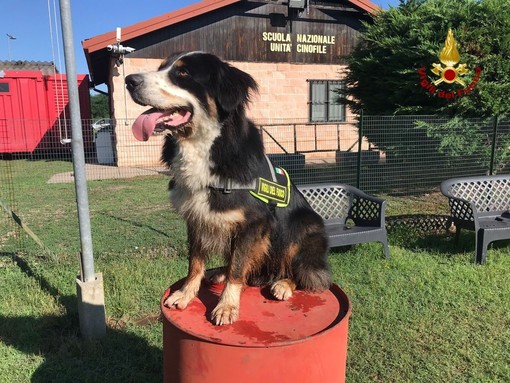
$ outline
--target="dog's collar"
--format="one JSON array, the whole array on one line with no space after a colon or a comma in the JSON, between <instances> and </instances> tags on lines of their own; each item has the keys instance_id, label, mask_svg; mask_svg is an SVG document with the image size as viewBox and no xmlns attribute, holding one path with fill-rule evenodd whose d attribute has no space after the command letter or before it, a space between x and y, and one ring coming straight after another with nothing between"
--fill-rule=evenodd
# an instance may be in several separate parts
<instances>
[{"instance_id":1,"label":"dog's collar","mask_svg":"<svg viewBox=\"0 0 510 383\"><path fill-rule=\"evenodd\" d=\"M271 178L270 180L260 177L247 184L243 184L236 182L231 179L220 180L218 183L208 185L212 189L221 191L225 194L229 194L233 191L248 191L256 198L268 204L276 205L278 207L286 207L290 200L290 191L291 189L290 178L287 172L282 168L278 167L274 167L269 158L265 155Z\"/></svg>"}]
</instances>

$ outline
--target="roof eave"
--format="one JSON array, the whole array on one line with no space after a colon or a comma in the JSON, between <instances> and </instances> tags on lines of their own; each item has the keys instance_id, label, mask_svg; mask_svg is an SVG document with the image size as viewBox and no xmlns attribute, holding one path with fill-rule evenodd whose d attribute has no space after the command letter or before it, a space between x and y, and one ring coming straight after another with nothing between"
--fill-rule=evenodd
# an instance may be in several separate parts
<instances>
[{"instance_id":1,"label":"roof eave","mask_svg":"<svg viewBox=\"0 0 510 383\"><path fill-rule=\"evenodd\" d=\"M243 0L205 0L181 9L170 12L133 25L122 28L122 41L126 41L139 36L189 19L196 16L236 3ZM108 45L116 43L116 31L111 31L86 40L82 41L82 45L85 52L89 55L94 52L106 48Z\"/></svg>"},{"instance_id":2,"label":"roof eave","mask_svg":"<svg viewBox=\"0 0 510 383\"><path fill-rule=\"evenodd\" d=\"M374 14L382 10L382 8L368 0L348 0L348 1L366 11L372 14Z\"/></svg>"}]
</instances>

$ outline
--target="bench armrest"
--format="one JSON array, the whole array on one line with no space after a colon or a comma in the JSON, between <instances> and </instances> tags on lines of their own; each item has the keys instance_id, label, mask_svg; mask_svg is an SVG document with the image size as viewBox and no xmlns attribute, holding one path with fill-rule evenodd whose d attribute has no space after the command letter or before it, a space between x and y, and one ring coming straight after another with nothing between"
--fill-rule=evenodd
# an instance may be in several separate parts
<instances>
[{"instance_id":1,"label":"bench armrest","mask_svg":"<svg viewBox=\"0 0 510 383\"><path fill-rule=\"evenodd\" d=\"M298 188L315 211L326 221L333 221L337 222L342 221L352 220L356 226L369 226L384 227L385 223L385 211L386 201L380 198L369 195L353 186L346 184L331 183L327 184L317 184L299 185Z\"/></svg>"},{"instance_id":2,"label":"bench armrest","mask_svg":"<svg viewBox=\"0 0 510 383\"><path fill-rule=\"evenodd\" d=\"M450 191L450 187L456 184L457 180L455 178L450 180L446 180L441 183L440 188L443 195L447 197L452 217L458 222L466 222L472 224L478 225L478 212L475 204L474 203L463 198L457 197L453 195Z\"/></svg>"},{"instance_id":3,"label":"bench armrest","mask_svg":"<svg viewBox=\"0 0 510 383\"><path fill-rule=\"evenodd\" d=\"M349 218L351 218L357 226L373 226L384 227L385 223L385 214L386 202L384 199L368 195L362 191L354 187L350 186L349 189L353 196L352 206L349 212Z\"/></svg>"},{"instance_id":4,"label":"bench armrest","mask_svg":"<svg viewBox=\"0 0 510 383\"><path fill-rule=\"evenodd\" d=\"M448 196L448 201L451 213L454 219L462 221L468 221L473 222L477 220L478 214L475 204L471 202L461 198L450 196Z\"/></svg>"}]
</instances>

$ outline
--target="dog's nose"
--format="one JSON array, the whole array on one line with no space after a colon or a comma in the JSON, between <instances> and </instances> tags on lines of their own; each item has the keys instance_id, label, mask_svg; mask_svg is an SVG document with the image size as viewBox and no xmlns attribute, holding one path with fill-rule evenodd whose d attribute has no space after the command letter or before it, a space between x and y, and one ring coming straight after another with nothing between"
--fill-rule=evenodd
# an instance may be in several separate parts
<instances>
[{"instance_id":1,"label":"dog's nose","mask_svg":"<svg viewBox=\"0 0 510 383\"><path fill-rule=\"evenodd\" d=\"M139 74L132 74L127 76L125 80L126 86L129 91L133 91L143 83L143 76Z\"/></svg>"}]
</instances>

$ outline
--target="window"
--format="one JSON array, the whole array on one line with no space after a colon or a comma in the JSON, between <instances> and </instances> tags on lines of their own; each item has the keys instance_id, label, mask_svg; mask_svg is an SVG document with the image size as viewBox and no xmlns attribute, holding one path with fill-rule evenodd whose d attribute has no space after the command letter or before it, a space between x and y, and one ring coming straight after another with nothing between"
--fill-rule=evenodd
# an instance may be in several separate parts
<instances>
[{"instance_id":1,"label":"window","mask_svg":"<svg viewBox=\"0 0 510 383\"><path fill-rule=\"evenodd\" d=\"M6 83L0 82L0 93L5 93L9 92L9 83Z\"/></svg>"},{"instance_id":2,"label":"window","mask_svg":"<svg viewBox=\"0 0 510 383\"><path fill-rule=\"evenodd\" d=\"M343 84L341 81L325 80L309 80L310 87L309 110L309 118L310 122L330 122L345 121L345 105L338 102L339 93L343 88Z\"/></svg>"}]
</instances>

